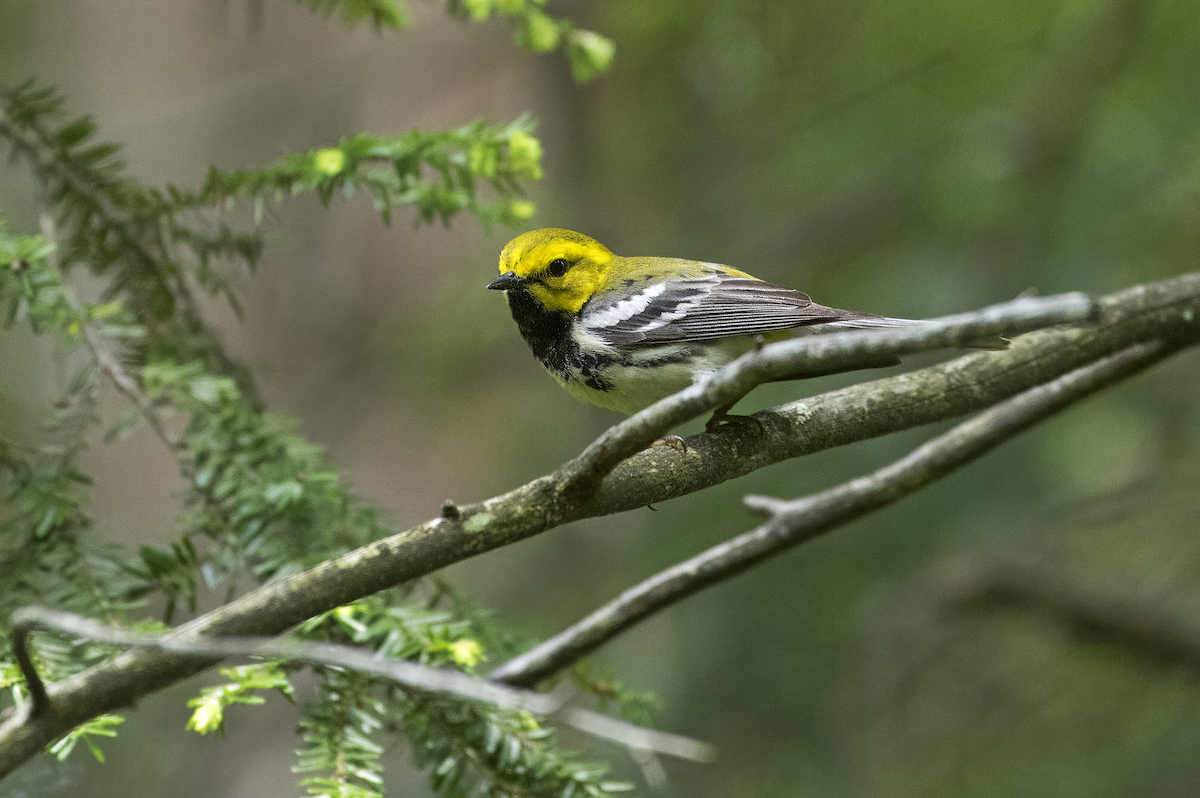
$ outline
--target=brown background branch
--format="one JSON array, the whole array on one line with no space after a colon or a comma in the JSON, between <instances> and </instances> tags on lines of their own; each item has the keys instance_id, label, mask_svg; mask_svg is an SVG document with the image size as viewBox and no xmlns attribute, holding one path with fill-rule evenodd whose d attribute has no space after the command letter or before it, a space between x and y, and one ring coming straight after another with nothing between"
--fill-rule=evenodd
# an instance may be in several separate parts
<instances>
[{"instance_id":1,"label":"brown background branch","mask_svg":"<svg viewBox=\"0 0 1200 798\"><path fill-rule=\"evenodd\" d=\"M1186 614L1161 603L1081 589L1062 576L1048 573L1036 567L984 561L980 559L955 563L953 584L947 585L942 601L945 611L955 613L1003 610L1012 610L1037 613L1056 622L1069 633L1082 641L1112 646L1167 668L1183 667L1200 677L1200 624Z\"/></svg>"}]
</instances>

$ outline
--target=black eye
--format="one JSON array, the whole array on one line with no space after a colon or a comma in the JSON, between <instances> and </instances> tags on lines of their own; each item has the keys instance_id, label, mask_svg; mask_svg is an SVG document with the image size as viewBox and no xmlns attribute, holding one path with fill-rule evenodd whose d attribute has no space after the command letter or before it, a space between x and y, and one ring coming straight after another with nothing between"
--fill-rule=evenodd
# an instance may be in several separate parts
<instances>
[{"instance_id":1,"label":"black eye","mask_svg":"<svg viewBox=\"0 0 1200 798\"><path fill-rule=\"evenodd\" d=\"M567 261L561 257L550 262L547 268L547 273L553 277L562 277L567 272L569 265Z\"/></svg>"}]
</instances>

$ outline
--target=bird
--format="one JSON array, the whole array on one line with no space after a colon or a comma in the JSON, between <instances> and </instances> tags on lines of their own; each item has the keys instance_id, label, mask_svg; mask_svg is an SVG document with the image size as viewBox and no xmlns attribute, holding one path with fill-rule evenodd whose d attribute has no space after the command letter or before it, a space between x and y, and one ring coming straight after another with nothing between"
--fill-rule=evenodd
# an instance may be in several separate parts
<instances>
[{"instance_id":1,"label":"bird","mask_svg":"<svg viewBox=\"0 0 1200 798\"><path fill-rule=\"evenodd\" d=\"M844 329L895 328L924 322L823 306L801 291L767 282L730 266L677 258L617 255L588 235L560 228L545 228L518 235L503 248L499 261L500 275L485 286L503 292L522 337L549 374L576 399L630 415L701 380L741 355L763 344L797 335ZM728 412L740 397L716 409L705 427L710 432L737 418ZM971 344L980 348L1006 348L1008 341L999 337ZM898 364L900 359L890 356L853 368L873 368ZM804 372L782 378L799 379L833 372Z\"/></svg>"}]
</instances>

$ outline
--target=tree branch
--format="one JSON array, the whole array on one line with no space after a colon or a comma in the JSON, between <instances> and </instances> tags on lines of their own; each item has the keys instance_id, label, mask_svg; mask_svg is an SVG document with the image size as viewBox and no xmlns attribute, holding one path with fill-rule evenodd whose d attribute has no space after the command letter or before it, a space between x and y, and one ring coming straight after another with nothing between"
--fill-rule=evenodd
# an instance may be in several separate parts
<instances>
[{"instance_id":1,"label":"tree branch","mask_svg":"<svg viewBox=\"0 0 1200 798\"><path fill-rule=\"evenodd\" d=\"M970 347L970 342L1004 334L1014 335L1059 324L1086 321L1098 311L1090 298L1078 292L1043 298L1024 297L977 311L928 321L909 327L897 328L881 336L877 330L846 331L794 338L751 352L712 377L642 411L610 428L557 473L566 482L594 486L623 459L642 450L673 427L743 396L758 385L800 373L825 373L853 369L894 356L941 349Z\"/></svg>"},{"instance_id":2,"label":"tree branch","mask_svg":"<svg viewBox=\"0 0 1200 798\"><path fill-rule=\"evenodd\" d=\"M552 717L592 735L632 748L697 761L712 761L716 754L711 746L691 738L639 726L588 709L566 706L567 697L508 687L476 678L456 670L433 668L403 659L381 659L374 653L345 645L272 637L215 638L138 634L103 624L76 614L39 607L23 607L12 614L14 648L35 704L40 694L45 701L45 688L33 666L27 643L30 632L40 627L111 645L145 647L222 659L255 657L337 667L377 676L416 691L439 694Z\"/></svg>"},{"instance_id":3,"label":"tree branch","mask_svg":"<svg viewBox=\"0 0 1200 798\"><path fill-rule=\"evenodd\" d=\"M495 669L488 677L511 685L532 685L570 665L631 626L702 589L729 578L770 557L895 502L962 467L993 448L1063 408L1162 359L1175 350L1159 341L1140 344L1007 400L930 441L889 466L826 491L794 501L785 501L759 496L746 496L746 506L770 518L765 524L665 570L630 589L563 632Z\"/></svg>"},{"instance_id":4,"label":"tree branch","mask_svg":"<svg viewBox=\"0 0 1200 798\"><path fill-rule=\"evenodd\" d=\"M1174 669L1182 667L1193 673L1200 673L1200 627L1188 614L1141 600L1104 594L1078 588L1062 578L1033 568L973 558L956 563L952 580L945 580L941 604L949 611L960 612L1010 608L1041 613L1059 624L1082 641L1097 642L1131 652L1162 667Z\"/></svg>"},{"instance_id":5,"label":"tree branch","mask_svg":"<svg viewBox=\"0 0 1200 798\"><path fill-rule=\"evenodd\" d=\"M626 510L677 497L792 457L977 411L1138 343L1160 339L1177 348L1200 340L1200 273L1132 288L1101 300L1096 325L1055 329L1023 335L1010 350L973 354L926 369L847 388L756 414L761 425L740 425L689 438L684 452L661 447L638 452L617 464L592 490L582 491L567 471L542 477L508 493L477 504L445 507L442 516L251 592L179 628L173 635L237 636L277 634L304 619L379 590L577 519ZM215 658L142 648L127 651L79 674L47 686L48 706L34 715L30 701L0 716L0 776L4 775L62 733L88 719L134 701L211 666Z\"/></svg>"},{"instance_id":6,"label":"tree branch","mask_svg":"<svg viewBox=\"0 0 1200 798\"><path fill-rule=\"evenodd\" d=\"M759 425L741 425L687 438L687 451L677 455L668 446L645 450L621 462L606 476L598 492L587 503L589 517L652 504L718 484L778 462L979 411L1016 394L1143 341L1181 339L1195 343L1200 337L1200 272L1139 286L1099 299L1095 325L1034 331L1014 341L1010 350L973 353L934 367L855 385L753 414Z\"/></svg>"}]
</instances>

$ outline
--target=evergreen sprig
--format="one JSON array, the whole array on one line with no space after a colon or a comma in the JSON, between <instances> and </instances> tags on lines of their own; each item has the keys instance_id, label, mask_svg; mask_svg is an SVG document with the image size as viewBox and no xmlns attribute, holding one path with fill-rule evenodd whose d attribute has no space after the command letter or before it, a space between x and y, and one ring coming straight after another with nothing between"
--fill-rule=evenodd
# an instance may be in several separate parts
<instances>
[{"instance_id":1,"label":"evergreen sprig","mask_svg":"<svg viewBox=\"0 0 1200 798\"><path fill-rule=\"evenodd\" d=\"M507 20L513 30L514 38L518 45L533 52L546 53L564 47L569 59L574 79L579 83L586 83L609 69L615 54L615 46L612 41L595 32L577 27L571 20L548 16L544 10L547 0L448 0L448 10L458 18L480 21L490 18L494 13Z\"/></svg>"},{"instance_id":2,"label":"evergreen sprig","mask_svg":"<svg viewBox=\"0 0 1200 798\"><path fill-rule=\"evenodd\" d=\"M223 736L225 731L225 709L235 704L260 705L266 702L260 691L275 690L293 703L294 690L280 662L270 661L219 669L221 674L229 679L227 683L205 688L197 698L189 700L188 705L194 709L186 727L202 735L215 731Z\"/></svg>"},{"instance_id":3,"label":"evergreen sprig","mask_svg":"<svg viewBox=\"0 0 1200 798\"><path fill-rule=\"evenodd\" d=\"M482 22L495 15L504 19L513 30L514 39L518 45L533 52L546 53L565 48L574 78L578 83L586 83L609 69L615 54L615 43L596 32L579 28L569 19L552 17L545 12L546 0L447 0L446 7L451 15L465 21ZM367 20L377 29L400 30L408 25L409 15L406 3L401 0L296 0L314 11L328 15L338 14L345 23L352 26Z\"/></svg>"},{"instance_id":4,"label":"evergreen sprig","mask_svg":"<svg viewBox=\"0 0 1200 798\"><path fill-rule=\"evenodd\" d=\"M320 681L317 700L306 704L299 731L305 747L297 751L298 762L293 771L299 773L325 773L304 778L301 783L310 795L344 798L382 798L382 769L380 761L384 746L377 738L384 729L385 708L378 696L375 680L368 677L334 668L316 668Z\"/></svg>"},{"instance_id":5,"label":"evergreen sprig","mask_svg":"<svg viewBox=\"0 0 1200 798\"><path fill-rule=\"evenodd\" d=\"M247 575L259 583L308 567L331 556L392 532L378 513L356 501L340 482L337 473L320 448L299 435L294 419L255 411L232 378L211 374L199 362L180 364L164 360L148 364L142 374L148 396L189 415L184 441L189 482L186 513L182 521L184 547L179 551L143 550L143 561L150 574L201 573L210 589L226 583L231 596L240 578ZM199 563L192 562L192 537L199 535L216 543ZM167 594L194 601L195 581L183 593Z\"/></svg>"},{"instance_id":6,"label":"evergreen sprig","mask_svg":"<svg viewBox=\"0 0 1200 798\"><path fill-rule=\"evenodd\" d=\"M97 737L113 738L117 735L116 727L125 722L124 717L107 713L77 727L49 746L48 752L54 755L59 761L63 761L69 757L78 743L83 742L97 761L103 764L105 760L104 754L92 738Z\"/></svg>"},{"instance_id":7,"label":"evergreen sprig","mask_svg":"<svg viewBox=\"0 0 1200 798\"><path fill-rule=\"evenodd\" d=\"M87 117L68 119L63 99L55 90L28 82L13 90L0 92L0 139L8 142L13 156L28 163L41 185L46 206L53 211L53 244L57 270L67 273L80 264L104 281L103 301L119 301L131 320L144 329L143 339L125 350L127 362L138 367L154 357L171 357L180 361L202 360L210 370L236 377L246 395L256 397L248 372L230 358L204 322L192 293L193 282L211 293L233 298L228 280L214 265L220 260L235 268L253 268L262 247L260 233L239 233L206 217L196 196L171 187L164 190L151 189L126 176L117 145L95 141L95 124Z\"/></svg>"},{"instance_id":8,"label":"evergreen sprig","mask_svg":"<svg viewBox=\"0 0 1200 798\"><path fill-rule=\"evenodd\" d=\"M386 223L396 205L413 204L418 222L444 222L466 210L486 224L519 222L534 213L522 187L541 176L541 147L526 116L500 127L476 121L456 129L385 137L358 133L323 148L287 155L263 169L211 172L199 190L146 186L128 176L118 146L100 141L89 117L71 118L59 93L31 82L0 93L0 141L35 174L44 196L43 235L9 236L0 222L0 297L7 326L26 323L36 334L54 334L79 353L80 366L51 413L40 445L0 440L0 482L6 505L0 516L0 562L5 590L0 595L0 632L13 608L26 603L82 612L112 624L162 626L138 617L150 597L162 601L168 622L182 607L193 611L203 590L221 590L232 599L244 584L274 580L396 531L389 518L348 491L322 449L301 436L294 420L265 412L248 371L229 357L202 317L193 289L223 298L239 313L235 276L254 272L264 247L260 224L267 203L310 192L326 205L338 194L367 193ZM373 797L383 792L380 756L388 735L402 731L443 796L603 795L625 787L604 781L605 767L583 764L555 745L552 730L525 713L423 694L338 668L316 667L318 695L303 706L298 769L310 794ZM166 547L142 546L134 556L104 543L85 509L90 481L76 463L98 422L95 397L104 376L116 384L131 405L108 430L111 440L148 421L171 451L187 484L177 538ZM297 632L306 638L347 643L390 657L472 672L490 656L509 656L517 647L511 633L437 577L379 593L308 621ZM586 80L608 67L613 47L602 37L546 15L542 0L451 0L447 9L459 17L481 21L495 13L509 20L521 45L541 53L565 46L577 79ZM275 662L222 669L225 680L195 697L189 727L200 733L223 730L229 705L259 703L266 688L292 695L287 671ZM30 638L37 668L51 682L112 656L113 647L41 631ZM393 29L406 24L405 4L388 0L297 0L317 11ZM105 715L77 728L50 747L62 759L81 742L102 760L95 738L113 735L122 718ZM5 635L0 646L0 689L14 704L25 698ZM84 268L101 283L99 302L80 301L72 286L73 274ZM227 211L243 204L253 207L252 219L236 227Z\"/></svg>"},{"instance_id":9,"label":"evergreen sprig","mask_svg":"<svg viewBox=\"0 0 1200 798\"><path fill-rule=\"evenodd\" d=\"M124 620L151 588L128 571L118 548L97 536L92 518L85 511L91 480L78 466L78 456L86 447L85 434L97 421L95 367L90 361L76 368L61 397L53 403L42 427L44 441L33 444L0 439L0 484L4 510L0 517L0 648L0 668L8 672L10 659L8 618L15 609L26 604L41 604L83 612L108 621ZM120 312L118 306L73 303L50 260L55 248L40 236L9 236L0 220L0 301L6 306L6 327L25 321L35 333L59 332L66 339L78 339L84 324L105 324ZM53 635L38 634L34 637L39 667L48 679L65 678L111 655L111 649ZM107 735L110 725L96 721L61 740L54 752L65 757L80 739L99 757L90 735ZM4 691L15 703L22 698L21 683L4 679Z\"/></svg>"},{"instance_id":10,"label":"evergreen sprig","mask_svg":"<svg viewBox=\"0 0 1200 798\"><path fill-rule=\"evenodd\" d=\"M496 798L582 796L600 796L625 792L633 788L628 784L607 779L608 765L582 762L556 745L554 730L526 712L465 703L429 696L412 696L393 688L389 707L400 716L411 744L415 762L431 769L433 789L447 798L487 796Z\"/></svg>"},{"instance_id":11,"label":"evergreen sprig","mask_svg":"<svg viewBox=\"0 0 1200 798\"><path fill-rule=\"evenodd\" d=\"M286 196L313 192L326 206L337 192L349 197L357 191L367 191L386 224L390 222L394 205L415 204L419 222L448 221L462 210L470 211L486 225L497 222L509 224L531 217L534 205L521 199L521 180L541 179L541 144L530 135L532 123L524 116L502 128L475 122L451 131L427 132L415 130L401 136L381 137L360 133L343 138L336 146L286 155L266 168L228 172L212 168L198 196L205 202L228 206L237 201L252 201L256 220L261 220L267 201L280 201ZM480 199L477 183L481 181L492 188L497 197L489 202Z\"/></svg>"},{"instance_id":12,"label":"evergreen sprig","mask_svg":"<svg viewBox=\"0 0 1200 798\"><path fill-rule=\"evenodd\" d=\"M379 720L399 718L417 762L430 767L435 790L448 798L464 796L599 796L626 790L628 785L606 780L607 766L580 762L556 745L553 731L529 713L424 694L376 680L368 684L361 675L350 680L330 669L317 669L324 674L323 688L348 705L341 710L355 731L349 738L337 727L327 728L329 708L320 705L306 709L305 734L309 744L300 755L305 771L326 771L329 775L306 782L311 789L343 785L340 789L374 789L361 782L378 762L378 733L396 724ZM386 591L309 620L298 632L305 638L350 643L377 652L379 656L406 658L429 666L458 668L469 673L488 658L487 648L470 633L480 621L437 606L402 601L398 591ZM440 582L437 593L452 609L466 604ZM348 757L355 762L353 773L342 765ZM351 689L355 697L350 703L345 699ZM485 623L491 632L497 624Z\"/></svg>"}]
</instances>

